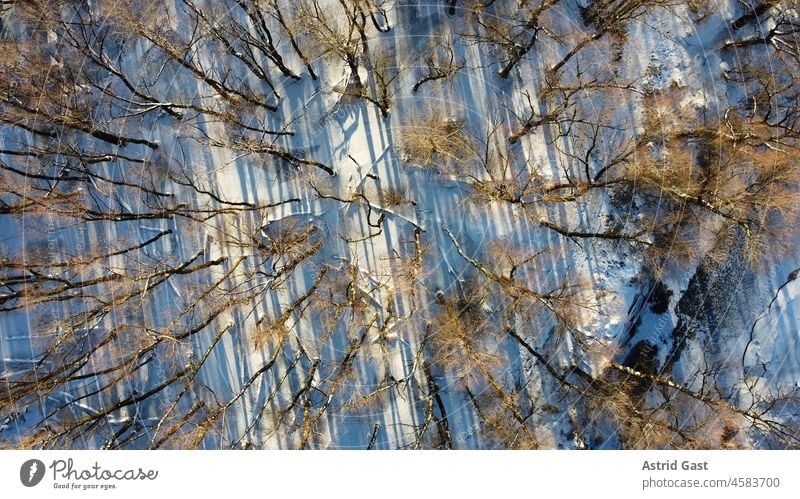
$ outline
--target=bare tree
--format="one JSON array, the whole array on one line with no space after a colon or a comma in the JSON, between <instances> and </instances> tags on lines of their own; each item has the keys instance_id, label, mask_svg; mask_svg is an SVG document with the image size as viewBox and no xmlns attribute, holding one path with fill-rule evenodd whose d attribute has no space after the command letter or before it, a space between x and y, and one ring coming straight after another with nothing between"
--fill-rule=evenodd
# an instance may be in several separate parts
<instances>
[{"instance_id":1,"label":"bare tree","mask_svg":"<svg viewBox=\"0 0 800 499\"><path fill-rule=\"evenodd\" d=\"M465 62L458 59L455 55L451 42L444 42L434 45L431 55L425 57L426 73L416 82L412 88L412 92L417 92L424 83L451 78L462 69L464 68Z\"/></svg>"},{"instance_id":2,"label":"bare tree","mask_svg":"<svg viewBox=\"0 0 800 499\"><path fill-rule=\"evenodd\" d=\"M502 78L507 79L513 69L535 46L540 36L545 35L552 36L548 29L548 22L545 18L548 11L559 4L561 0L542 0L535 2L523 2L520 8L502 2L498 3L493 2L489 5L484 5L475 10L474 19L476 33L464 33L463 36L468 40L497 47L503 54L504 58L501 62L501 67L497 74Z\"/></svg>"}]
</instances>

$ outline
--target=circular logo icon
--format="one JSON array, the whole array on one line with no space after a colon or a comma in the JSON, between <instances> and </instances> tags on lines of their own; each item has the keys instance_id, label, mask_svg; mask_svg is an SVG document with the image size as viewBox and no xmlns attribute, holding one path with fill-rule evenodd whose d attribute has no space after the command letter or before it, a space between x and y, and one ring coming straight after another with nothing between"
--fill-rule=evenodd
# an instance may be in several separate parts
<instances>
[{"instance_id":1,"label":"circular logo icon","mask_svg":"<svg viewBox=\"0 0 800 499\"><path fill-rule=\"evenodd\" d=\"M45 464L41 461L34 458L23 463L20 469L20 479L23 485L27 487L33 487L39 484L43 478L45 473Z\"/></svg>"}]
</instances>

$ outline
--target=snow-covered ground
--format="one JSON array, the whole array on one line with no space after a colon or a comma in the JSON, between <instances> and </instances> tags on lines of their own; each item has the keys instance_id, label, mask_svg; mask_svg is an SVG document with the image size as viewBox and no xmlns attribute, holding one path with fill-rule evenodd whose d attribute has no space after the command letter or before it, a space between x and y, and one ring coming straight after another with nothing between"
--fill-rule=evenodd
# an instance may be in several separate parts
<instances>
[{"instance_id":1,"label":"snow-covered ground","mask_svg":"<svg viewBox=\"0 0 800 499\"><path fill-rule=\"evenodd\" d=\"M540 217L569 230L603 231L618 212L635 219L632 207L616 205L604 194L586 203L553 203L532 208L480 195L474 185L498 180L480 162L485 150L511 159L502 179L511 185L515 172L557 183L577 164L566 153L581 147L569 129L556 138L557 125L536 128L512 145L506 139L529 112L528 97L539 106L545 72L591 29L582 23L577 3L563 0L547 17L565 41L544 37L517 65L506 80L499 77L498 48L465 37L474 27L461 1L451 17L446 2L397 2L385 3L388 32L371 31L371 48L394 47L394 63L401 69L388 118L372 103L341 95L351 75L345 63L324 57L311 62L320 79L313 81L283 39L279 44L289 65L300 73L299 81L274 74L280 108L267 119L272 127L286 126L295 133L274 143L334 168L335 177L308 166L296 168L187 137L193 133L165 114L151 121L148 137L161 145L157 151L141 151L154 163L180 161L227 203L278 204L257 214L221 216L197 225L180 218L84 225L55 231L52 244L60 248L103 247L118 237L141 242L168 228L174 231L146 250L185 261L204 248L201 261L228 260L205 273L176 278L142 299L142 311L105 318L99 329L141 320L156 334L165 332L203 286L227 276L217 301L250 288L258 292L224 310L211 324L184 340L161 342L151 363L104 389L105 375L57 387L45 397L19 405L20 414L4 411L0 439L19 445L19 436L69 423L42 419L63 403L77 420L162 383L182 362L191 367L207 354L200 369L149 399L127 405L102 417L96 430L78 433L70 446L95 448L105 445L144 448L154 445L185 414L189 422L167 446L198 446L202 448L488 448L530 446L552 448L619 447L618 430L591 411L598 402L564 386L586 381L578 372L601 378L644 340L658 347L658 374L694 391L713 379L713 393L736 407L748 407L767 394L794 394L800 374L797 316L800 262L794 249L752 270L733 246L726 261L668 268L660 278L671 292L668 310L657 314L650 306L653 282L642 246L598 238L565 237L539 223ZM684 5L656 8L629 22L619 61L610 58L613 44L605 37L584 49L572 63L591 72L606 69L636 88L621 102L583 100L585 115L613 123L641 121L641 92L682 88L689 107L705 107L713 113L741 97L721 76L728 56L718 50L740 8L735 1L721 2L699 23ZM416 165L403 142L409 131L431 120L456 122L480 154L463 164ZM0 315L0 373L8 381L31 366L40 338L36 317L24 310ZM449 40L464 67L452 77L411 89L425 71L422 53L439 40ZM287 232L306 235L314 252L297 263L291 250L280 259L239 243L254 233L268 241ZM2 219L4 252L29 251L27 232L41 230L48 216L31 221ZM549 300L530 296L577 289L567 330ZM178 75L159 84L176 100L198 81ZM510 276L529 291L518 291L517 301L491 276ZM797 403L787 399L783 422L797 429ZM149 55L141 45L122 64L133 69ZM605 130L600 155L612 154L617 132ZM221 123L202 123L203 134L225 136ZM744 430L740 443L761 446L760 434ZM176 1L172 27L182 32L181 1ZM122 200L136 212L142 200ZM698 373L717 365L712 379ZM56 317L70 311L52 305ZM336 13L338 2L321 2ZM181 189L166 180L161 189ZM362 64L364 82L372 80Z\"/></svg>"}]
</instances>

